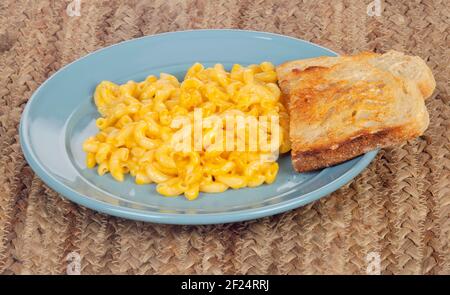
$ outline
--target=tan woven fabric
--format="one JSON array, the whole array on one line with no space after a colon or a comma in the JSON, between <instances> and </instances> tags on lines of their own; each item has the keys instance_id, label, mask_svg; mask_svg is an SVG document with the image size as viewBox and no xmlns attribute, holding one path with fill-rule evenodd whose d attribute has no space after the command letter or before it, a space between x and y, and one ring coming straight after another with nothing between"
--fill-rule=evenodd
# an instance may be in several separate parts
<instances>
[{"instance_id":1,"label":"tan woven fabric","mask_svg":"<svg viewBox=\"0 0 450 295\"><path fill-rule=\"evenodd\" d=\"M255 1L243 0L197 1L165 0L143 1L81 0L81 16L68 17L65 10L71 0L1 0L0 8L0 273L66 273L66 257L72 250L81 255L81 273L138 273L180 274L205 273L281 274L290 273L366 273L370 251L380 255L382 274L450 274L450 154L450 36L450 7L447 0L381 1L381 15L370 17L366 12L368 0ZM25 162L20 148L17 130L21 112L30 95L46 78L64 65L96 49L131 38L169 31L201 28L237 28L275 32L306 39L344 53L366 50L384 51L392 48L423 57L433 69L437 82L437 94L426 102L431 115L430 127L422 137L401 146L381 151L371 165L351 183L328 197L309 205L284 214L249 222L211 226L173 226L146 224L103 215L68 202L42 183Z\"/></svg>"}]
</instances>

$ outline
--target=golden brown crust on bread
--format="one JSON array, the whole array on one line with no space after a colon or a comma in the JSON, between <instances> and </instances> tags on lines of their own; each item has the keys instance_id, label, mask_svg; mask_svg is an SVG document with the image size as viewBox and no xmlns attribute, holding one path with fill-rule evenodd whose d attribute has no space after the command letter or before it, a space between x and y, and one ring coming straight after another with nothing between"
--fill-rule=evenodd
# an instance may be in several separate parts
<instances>
[{"instance_id":1,"label":"golden brown crust on bread","mask_svg":"<svg viewBox=\"0 0 450 295\"><path fill-rule=\"evenodd\" d=\"M411 134L407 137L401 128L392 128L377 132L373 134L363 134L353 139L347 140L339 144L337 148L324 148L302 152L292 151L292 161L294 169L298 172L304 172L332 166L346 161L356 157L372 150L389 146L403 142L409 137L414 137L421 134Z\"/></svg>"},{"instance_id":2,"label":"golden brown crust on bread","mask_svg":"<svg viewBox=\"0 0 450 295\"><path fill-rule=\"evenodd\" d=\"M436 82L431 70L421 58L416 56L409 56L397 51L391 50L384 54L381 54L365 51L352 56L329 57L325 56L286 62L277 67L277 72L279 79L287 78L293 69L303 70L311 66L316 66L331 67L339 63L352 62L368 62L372 65L400 77L409 79L415 83L420 90L425 100L433 94L436 86ZM283 92L289 93L289 83L284 83L284 87L280 85Z\"/></svg>"},{"instance_id":3,"label":"golden brown crust on bread","mask_svg":"<svg viewBox=\"0 0 450 295\"><path fill-rule=\"evenodd\" d=\"M280 88L288 99L290 119L290 135L293 164L297 171L302 172L330 166L348 160L371 150L396 144L421 135L428 125L429 121L423 94L432 83L425 83L426 87L421 87L419 82L427 79L426 67L417 67L420 72L414 73L409 68L412 64L421 65L416 59L410 59L399 53L395 52L386 56L370 53L363 53L355 56L337 57L326 57L286 63L277 68Z\"/></svg>"}]
</instances>

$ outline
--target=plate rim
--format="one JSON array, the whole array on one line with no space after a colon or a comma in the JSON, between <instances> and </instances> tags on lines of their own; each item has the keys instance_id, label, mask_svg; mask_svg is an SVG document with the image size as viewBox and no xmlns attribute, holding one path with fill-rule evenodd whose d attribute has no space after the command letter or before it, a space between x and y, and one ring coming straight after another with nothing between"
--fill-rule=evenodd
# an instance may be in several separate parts
<instances>
[{"instance_id":1,"label":"plate rim","mask_svg":"<svg viewBox=\"0 0 450 295\"><path fill-rule=\"evenodd\" d=\"M88 197L65 185L50 175L37 159L32 151L25 128L28 124L28 114L34 99L45 85L56 75L62 72L72 65L96 53L130 42L137 42L141 39L192 32L223 32L254 33L297 40L326 50L338 55L339 54L330 49L306 40L276 33L252 30L224 29L202 29L200 30L183 30L143 36L127 40L104 47L89 53L67 64L51 75L35 90L27 102L20 119L19 132L20 145L26 160L34 172L44 183L64 197L75 203L99 212L119 217L133 220L165 224L194 225L219 224L256 219L281 213L300 207L330 194L349 182L368 166L378 153L378 149L361 155L359 160L344 173L332 181L311 192L302 195L301 199L295 198L282 202L261 207L239 210L230 212L189 214L151 212L114 205Z\"/></svg>"}]
</instances>

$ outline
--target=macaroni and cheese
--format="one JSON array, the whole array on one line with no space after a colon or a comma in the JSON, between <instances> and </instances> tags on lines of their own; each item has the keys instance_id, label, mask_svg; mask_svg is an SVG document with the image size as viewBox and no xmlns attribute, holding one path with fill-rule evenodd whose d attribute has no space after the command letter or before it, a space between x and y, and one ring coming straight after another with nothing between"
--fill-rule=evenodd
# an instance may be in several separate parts
<instances>
[{"instance_id":1,"label":"macaroni and cheese","mask_svg":"<svg viewBox=\"0 0 450 295\"><path fill-rule=\"evenodd\" d=\"M94 100L101 117L95 121L99 131L96 135L88 138L83 145L83 150L87 153L86 162L88 168L97 167L98 175L103 175L109 172L116 181L123 181L126 174L133 176L137 184L157 183L156 190L164 196L175 196L183 194L189 200L197 199L199 192L222 192L230 188L256 187L266 183L270 184L275 180L278 170L276 159L270 155L289 151L287 111L280 101L281 93L276 83L277 78L274 66L267 61L257 65L243 66L236 64L228 73L220 63L208 69L196 62L187 72L184 81L180 83L175 76L163 73L158 78L152 75L141 82L130 81L120 86L108 81L100 82L95 91ZM251 138L261 141L262 137L276 140L274 150L250 142ZM238 125L239 117L258 123L256 130ZM276 125L267 123L263 118L276 118ZM195 123L199 118L204 121L202 126Z\"/></svg>"}]
</instances>

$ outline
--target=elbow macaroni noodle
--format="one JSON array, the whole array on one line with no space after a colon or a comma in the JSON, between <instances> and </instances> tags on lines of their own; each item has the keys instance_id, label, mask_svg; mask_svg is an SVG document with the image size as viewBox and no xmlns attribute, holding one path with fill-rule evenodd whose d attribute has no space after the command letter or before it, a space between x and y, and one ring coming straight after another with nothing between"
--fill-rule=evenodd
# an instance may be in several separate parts
<instances>
[{"instance_id":1,"label":"elbow macaroni noodle","mask_svg":"<svg viewBox=\"0 0 450 295\"><path fill-rule=\"evenodd\" d=\"M276 83L277 78L274 66L270 63L264 62L259 65L241 66L236 63L228 73L220 63L211 68L205 68L199 63L194 64L187 72L184 80L181 84L174 76L162 73L159 79L152 75L141 82L130 81L120 86L108 81L100 82L95 91L94 100L101 117L95 121L99 131L97 135L87 138L83 145L83 150L87 153L86 162L88 169L97 166L98 175L105 175L108 171L115 180L123 181L126 174L134 175L136 184L157 183L156 191L165 196L175 196L183 194L189 201L197 198L199 192L216 193L232 188L254 187L274 182L278 171L277 154L289 151L287 111L280 101L280 91Z\"/></svg>"}]
</instances>

